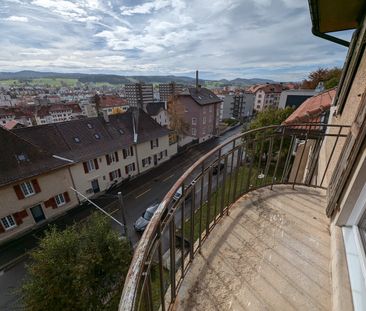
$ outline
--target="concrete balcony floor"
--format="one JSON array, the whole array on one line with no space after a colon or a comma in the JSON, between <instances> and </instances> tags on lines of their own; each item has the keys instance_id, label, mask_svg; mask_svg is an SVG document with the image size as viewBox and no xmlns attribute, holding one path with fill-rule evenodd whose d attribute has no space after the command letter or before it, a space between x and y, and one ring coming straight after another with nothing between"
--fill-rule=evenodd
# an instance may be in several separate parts
<instances>
[{"instance_id":1,"label":"concrete balcony floor","mask_svg":"<svg viewBox=\"0 0 366 311\"><path fill-rule=\"evenodd\" d=\"M213 230L202 248L201 254L197 254L179 292L174 308L176 310L322 310L331 310L330 259L330 245L329 222L325 215L325 190L297 186L294 191L291 186L274 186L273 190L266 188L257 190L240 198L231 209L229 217L224 217Z\"/></svg>"}]
</instances>

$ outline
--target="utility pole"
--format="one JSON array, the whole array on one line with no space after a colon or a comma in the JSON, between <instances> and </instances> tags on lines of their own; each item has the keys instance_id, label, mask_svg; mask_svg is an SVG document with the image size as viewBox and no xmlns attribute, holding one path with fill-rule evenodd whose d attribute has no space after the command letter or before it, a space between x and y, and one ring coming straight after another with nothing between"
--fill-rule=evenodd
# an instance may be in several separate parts
<instances>
[{"instance_id":1,"label":"utility pole","mask_svg":"<svg viewBox=\"0 0 366 311\"><path fill-rule=\"evenodd\" d=\"M128 241L131 247L132 250L133 246L132 242L129 238L128 233L128 229L126 221L124 206L123 202L122 193L118 191L118 198L121 206L122 218L123 223L122 223L115 218L110 214L96 204L81 193L72 187L70 187L71 189L79 195L90 203L100 211L103 213L123 228L123 232L125 237Z\"/></svg>"},{"instance_id":2,"label":"utility pole","mask_svg":"<svg viewBox=\"0 0 366 311\"><path fill-rule=\"evenodd\" d=\"M122 219L123 224L124 228L124 234L126 238L129 242L132 248L133 245L132 244L131 240L129 238L128 228L126 218L125 212L125 208L123 200L123 197L121 192L118 192L118 197L121 209Z\"/></svg>"}]
</instances>

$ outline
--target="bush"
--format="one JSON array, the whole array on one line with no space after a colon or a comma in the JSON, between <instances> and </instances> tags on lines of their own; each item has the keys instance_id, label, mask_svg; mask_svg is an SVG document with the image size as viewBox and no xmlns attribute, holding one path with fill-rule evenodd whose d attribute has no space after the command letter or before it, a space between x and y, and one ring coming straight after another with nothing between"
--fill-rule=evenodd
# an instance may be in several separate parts
<instances>
[{"instance_id":1,"label":"bush","mask_svg":"<svg viewBox=\"0 0 366 311\"><path fill-rule=\"evenodd\" d=\"M38 248L31 253L31 262L27 267L28 276L22 286L22 294L25 310L35 311L80 310L117 310L119 300L132 255L128 242L124 240L120 240L117 232L112 230L108 219L99 214L95 213L81 226L76 224L62 231L53 228L46 233L45 237L41 240Z\"/></svg>"}]
</instances>

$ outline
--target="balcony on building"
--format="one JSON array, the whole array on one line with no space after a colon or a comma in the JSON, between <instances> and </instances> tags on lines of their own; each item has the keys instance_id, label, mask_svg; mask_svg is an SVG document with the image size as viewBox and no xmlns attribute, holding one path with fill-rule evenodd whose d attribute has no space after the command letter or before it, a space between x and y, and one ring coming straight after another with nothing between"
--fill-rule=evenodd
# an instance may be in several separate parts
<instances>
[{"instance_id":1,"label":"balcony on building","mask_svg":"<svg viewBox=\"0 0 366 311\"><path fill-rule=\"evenodd\" d=\"M165 197L137 247L121 300L120 310L330 310L332 303L331 265L329 219L326 215L326 189L330 177L328 169L336 146L344 142L349 127L320 124L295 125L291 124L263 128L239 134L212 150L193 165L177 182ZM179 199L172 199L179 188L183 190Z\"/></svg>"}]
</instances>

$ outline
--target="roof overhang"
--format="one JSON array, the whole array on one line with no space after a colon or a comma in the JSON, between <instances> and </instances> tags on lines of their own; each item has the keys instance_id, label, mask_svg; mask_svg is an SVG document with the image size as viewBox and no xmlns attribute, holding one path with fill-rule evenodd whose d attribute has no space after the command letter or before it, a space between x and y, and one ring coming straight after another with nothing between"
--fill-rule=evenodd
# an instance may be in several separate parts
<instances>
[{"instance_id":1,"label":"roof overhang","mask_svg":"<svg viewBox=\"0 0 366 311\"><path fill-rule=\"evenodd\" d=\"M366 0L354 0L350 1L340 0L309 0L310 12L313 26L312 31L316 35L343 45L348 46L349 44L347 41L326 35L326 33L333 32L355 29L359 27L365 14L366 4Z\"/></svg>"}]
</instances>

